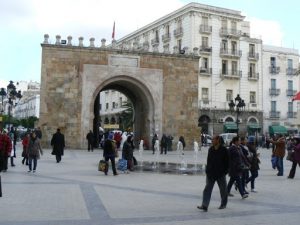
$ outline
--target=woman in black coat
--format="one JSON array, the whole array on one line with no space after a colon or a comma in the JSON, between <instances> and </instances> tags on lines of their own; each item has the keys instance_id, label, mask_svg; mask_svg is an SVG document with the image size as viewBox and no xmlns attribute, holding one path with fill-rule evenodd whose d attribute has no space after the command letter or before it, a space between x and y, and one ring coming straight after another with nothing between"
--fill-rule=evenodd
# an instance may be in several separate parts
<instances>
[{"instance_id":1,"label":"woman in black coat","mask_svg":"<svg viewBox=\"0 0 300 225\"><path fill-rule=\"evenodd\" d=\"M128 160L127 161L127 168L131 171L133 171L133 153L134 147L132 137L130 134L127 138L127 139L123 146L123 155L124 159Z\"/></svg>"},{"instance_id":2,"label":"woman in black coat","mask_svg":"<svg viewBox=\"0 0 300 225\"><path fill-rule=\"evenodd\" d=\"M54 134L53 135L51 141L51 145L53 148L52 155L56 155L56 160L58 164L61 160L61 156L64 155L64 151L65 143L64 135L61 133L59 128L58 128L56 133Z\"/></svg>"},{"instance_id":3,"label":"woman in black coat","mask_svg":"<svg viewBox=\"0 0 300 225\"><path fill-rule=\"evenodd\" d=\"M230 180L229 180L227 188L228 192L228 196L233 196L230 192L233 184L236 182L238 189L242 197L242 198L246 198L249 196L244 192L241 181L241 177L243 170L243 166L241 154L239 148L240 142L240 138L237 136L232 139L232 143L230 147L229 148L229 172Z\"/></svg>"}]
</instances>

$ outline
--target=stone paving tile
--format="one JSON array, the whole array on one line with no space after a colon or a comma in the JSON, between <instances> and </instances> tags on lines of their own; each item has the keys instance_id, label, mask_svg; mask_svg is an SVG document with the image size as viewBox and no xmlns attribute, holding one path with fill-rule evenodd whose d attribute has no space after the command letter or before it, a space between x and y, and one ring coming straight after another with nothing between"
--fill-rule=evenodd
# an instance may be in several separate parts
<instances>
[{"instance_id":1,"label":"stone paving tile","mask_svg":"<svg viewBox=\"0 0 300 225\"><path fill-rule=\"evenodd\" d=\"M205 176L201 175L188 176L151 173L139 173L121 174L117 176L105 176L97 170L97 164L102 155L102 151L97 150L90 152L79 150L66 150L62 163L56 164L50 150L45 150L45 154L38 163L38 169L36 174L29 174L26 167L20 163L20 158L16 159L17 166L9 169L7 173L2 173L3 191L4 196L0 200L0 225L111 225L123 225L127 224L144 225L164 225L225 224L273 224L298 224L300 219L300 197L299 193L300 179L299 167L295 179L291 180L275 176L276 172L270 167L270 151L261 149L261 168L257 182L258 193L251 193L248 199L242 200L237 192L233 190L235 196L229 199L228 207L224 210L218 210L220 199L218 188L214 189L208 213L201 212L195 207L202 201L202 193L205 183ZM168 155L160 157L162 161L179 162L175 151ZM198 163L204 163L206 159L207 147L199 153ZM144 151L143 160L151 160L155 159L150 151ZM195 159L192 152L186 152L185 157L189 163L193 163ZM289 171L291 163L285 160L285 175ZM140 161L140 155L136 152L136 158Z\"/></svg>"}]
</instances>

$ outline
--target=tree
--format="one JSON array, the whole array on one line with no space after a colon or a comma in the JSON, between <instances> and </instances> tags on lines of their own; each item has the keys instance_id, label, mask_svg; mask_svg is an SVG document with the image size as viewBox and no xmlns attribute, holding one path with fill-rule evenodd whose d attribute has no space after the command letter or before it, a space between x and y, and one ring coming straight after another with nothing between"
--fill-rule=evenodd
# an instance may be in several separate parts
<instances>
[{"instance_id":1,"label":"tree","mask_svg":"<svg viewBox=\"0 0 300 225\"><path fill-rule=\"evenodd\" d=\"M130 101L125 101L127 102L123 102L121 107L124 108L124 109L120 115L121 120L120 123L122 130L127 130L132 128L135 120L135 115L133 105Z\"/></svg>"}]
</instances>

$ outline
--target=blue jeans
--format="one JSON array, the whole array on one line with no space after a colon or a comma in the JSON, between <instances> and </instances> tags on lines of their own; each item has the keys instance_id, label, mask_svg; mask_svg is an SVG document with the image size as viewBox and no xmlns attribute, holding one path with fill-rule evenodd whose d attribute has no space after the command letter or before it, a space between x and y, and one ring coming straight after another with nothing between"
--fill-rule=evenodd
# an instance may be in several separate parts
<instances>
[{"instance_id":1,"label":"blue jeans","mask_svg":"<svg viewBox=\"0 0 300 225\"><path fill-rule=\"evenodd\" d=\"M33 162L33 170L36 170L37 164L37 157L29 157L29 163L28 161L29 165L29 169L31 172L32 168L32 160Z\"/></svg>"},{"instance_id":2,"label":"blue jeans","mask_svg":"<svg viewBox=\"0 0 300 225\"><path fill-rule=\"evenodd\" d=\"M246 183L251 182L251 189L255 189L255 180L258 176L258 170L250 170L251 174L251 175L246 181Z\"/></svg>"},{"instance_id":3,"label":"blue jeans","mask_svg":"<svg viewBox=\"0 0 300 225\"><path fill-rule=\"evenodd\" d=\"M283 176L284 169L283 168L283 158L281 157L277 157L277 164L276 165L278 170L278 174L277 175L279 176Z\"/></svg>"},{"instance_id":4,"label":"blue jeans","mask_svg":"<svg viewBox=\"0 0 300 225\"><path fill-rule=\"evenodd\" d=\"M235 181L236 183L240 194L242 197L245 193L244 190L242 186L241 177L239 176L231 176L227 186L227 190L229 194L230 193L232 186L234 183Z\"/></svg>"}]
</instances>

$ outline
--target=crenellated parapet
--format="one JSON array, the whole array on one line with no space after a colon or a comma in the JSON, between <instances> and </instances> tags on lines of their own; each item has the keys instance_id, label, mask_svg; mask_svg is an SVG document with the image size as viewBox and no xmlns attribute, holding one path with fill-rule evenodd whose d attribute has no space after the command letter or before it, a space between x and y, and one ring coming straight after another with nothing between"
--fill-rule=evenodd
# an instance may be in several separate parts
<instances>
[{"instance_id":1,"label":"crenellated parapet","mask_svg":"<svg viewBox=\"0 0 300 225\"><path fill-rule=\"evenodd\" d=\"M107 45L104 38L99 42L93 37L89 38L89 42L88 44L84 42L84 37L79 37L77 43L73 43L73 36L67 36L65 41L60 35L56 35L54 44L49 40L51 40L49 35L45 33L44 38L42 45L52 45L64 47L81 48L90 48L112 50L129 52L138 53L136 52L147 53L165 55L176 55L186 57L200 57L198 48L196 46L192 51L187 47L183 47L181 53L176 45L174 46L173 51L168 50L164 50L163 53L159 51L158 46L153 47L151 52L150 49L149 43L146 42L141 45L137 42L134 42L132 46L125 44L118 47L117 42L114 38L111 43L112 44Z\"/></svg>"}]
</instances>

